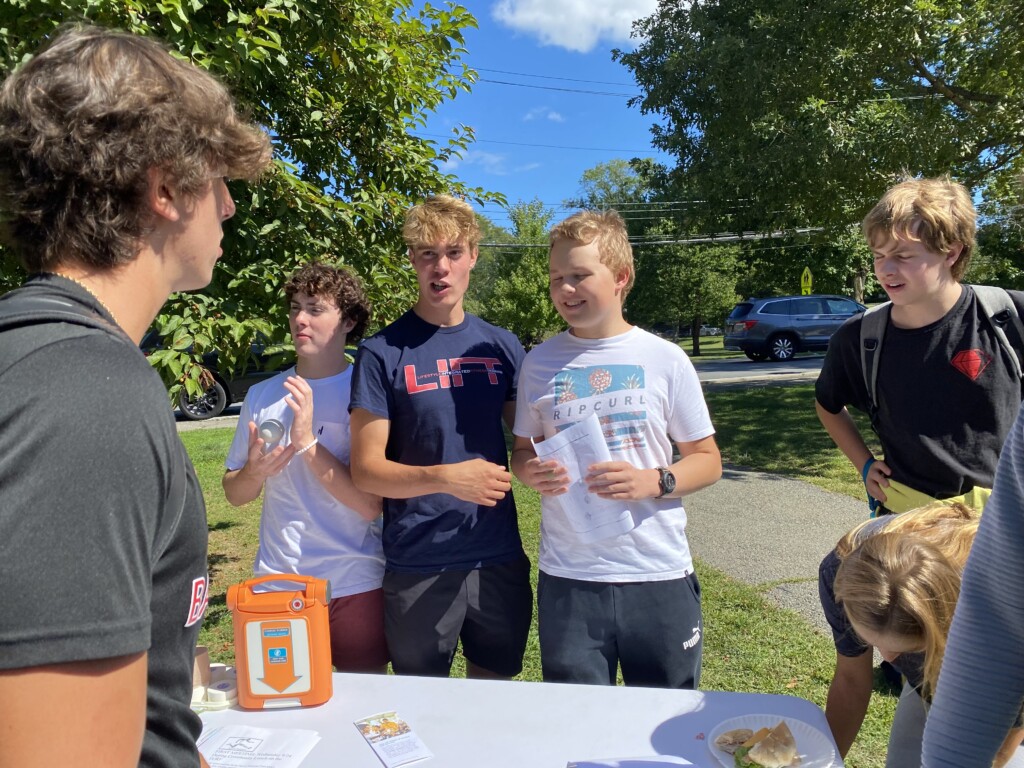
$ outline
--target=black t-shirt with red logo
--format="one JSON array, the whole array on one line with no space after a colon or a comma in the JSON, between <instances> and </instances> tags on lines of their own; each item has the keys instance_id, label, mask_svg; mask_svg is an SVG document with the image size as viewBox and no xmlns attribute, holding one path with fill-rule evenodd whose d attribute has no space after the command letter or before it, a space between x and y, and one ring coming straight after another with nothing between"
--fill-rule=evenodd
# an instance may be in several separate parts
<instances>
[{"instance_id":1,"label":"black t-shirt with red logo","mask_svg":"<svg viewBox=\"0 0 1024 768\"><path fill-rule=\"evenodd\" d=\"M1021 404L1022 388L1006 349L999 342L971 287L965 285L958 303L939 321L919 329L901 329L888 322L878 362L877 385L878 415L876 425L885 460L892 471L893 479L938 499L960 495L977 486L991 488L999 452ZM868 412L869 399L861 364L860 333L862 314L848 320L832 337L816 389L816 400L827 410L836 414L846 405ZM1008 291L1020 315L1024 318L1024 292Z\"/></svg>"},{"instance_id":2,"label":"black t-shirt with red logo","mask_svg":"<svg viewBox=\"0 0 1024 768\"><path fill-rule=\"evenodd\" d=\"M21 669L56 663L114 658L148 651L147 717L140 767L179 768L200 764L195 744L202 726L190 707L194 649L207 599L207 524L202 494L192 466L179 439L165 389L137 346L108 332L55 322L0 332L0 537L4 553L0 563L0 669ZM31 280L25 291L77 301L109 319L91 296L62 277L46 276Z\"/></svg>"}]
</instances>

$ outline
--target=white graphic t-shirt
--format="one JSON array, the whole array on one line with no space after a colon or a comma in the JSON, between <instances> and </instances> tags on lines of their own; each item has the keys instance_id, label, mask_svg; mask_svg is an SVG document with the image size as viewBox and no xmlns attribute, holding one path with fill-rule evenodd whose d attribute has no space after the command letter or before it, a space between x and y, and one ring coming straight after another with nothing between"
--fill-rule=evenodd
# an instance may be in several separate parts
<instances>
[{"instance_id":1,"label":"white graphic t-shirt","mask_svg":"<svg viewBox=\"0 0 1024 768\"><path fill-rule=\"evenodd\" d=\"M579 339L566 331L528 352L520 376L514 433L519 437L546 438L593 414L599 418L613 461L625 461L644 469L673 464L673 443L695 441L715 434L697 375L686 354L676 346L637 327L607 339ZM679 499L649 499L625 502L635 523L631 531L587 544L574 532L557 496L543 497L539 568L549 575L588 581L654 581L680 578L692 571L692 560L685 534L686 514Z\"/></svg>"}]
</instances>

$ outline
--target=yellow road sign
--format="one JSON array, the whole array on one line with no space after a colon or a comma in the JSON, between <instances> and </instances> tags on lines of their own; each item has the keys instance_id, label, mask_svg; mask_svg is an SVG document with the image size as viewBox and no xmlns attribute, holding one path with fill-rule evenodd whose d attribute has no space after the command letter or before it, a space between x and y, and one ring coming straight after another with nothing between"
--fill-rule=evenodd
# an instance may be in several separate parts
<instances>
[{"instance_id":1,"label":"yellow road sign","mask_svg":"<svg viewBox=\"0 0 1024 768\"><path fill-rule=\"evenodd\" d=\"M812 274L808 266L804 268L801 278L801 295L810 295L812 292Z\"/></svg>"}]
</instances>

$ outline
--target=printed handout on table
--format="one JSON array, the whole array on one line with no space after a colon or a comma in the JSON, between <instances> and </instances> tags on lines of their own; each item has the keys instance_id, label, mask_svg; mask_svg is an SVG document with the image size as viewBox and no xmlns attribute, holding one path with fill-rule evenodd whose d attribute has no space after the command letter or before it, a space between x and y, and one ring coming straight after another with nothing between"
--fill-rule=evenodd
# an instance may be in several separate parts
<instances>
[{"instance_id":1,"label":"printed handout on table","mask_svg":"<svg viewBox=\"0 0 1024 768\"><path fill-rule=\"evenodd\" d=\"M432 753L412 730L409 725L394 712L390 711L367 717L355 722L357 728L377 755L387 768L393 768L428 758L434 757Z\"/></svg>"},{"instance_id":2,"label":"printed handout on table","mask_svg":"<svg viewBox=\"0 0 1024 768\"><path fill-rule=\"evenodd\" d=\"M211 768L297 768L321 738L316 731L297 729L269 729L235 725L228 725L203 731L196 745Z\"/></svg>"}]
</instances>

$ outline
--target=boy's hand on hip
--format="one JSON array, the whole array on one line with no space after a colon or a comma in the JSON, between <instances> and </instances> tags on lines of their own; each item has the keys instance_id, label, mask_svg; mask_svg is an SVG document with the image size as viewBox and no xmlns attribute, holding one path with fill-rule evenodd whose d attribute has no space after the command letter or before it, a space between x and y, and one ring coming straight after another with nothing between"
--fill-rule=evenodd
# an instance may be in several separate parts
<instances>
[{"instance_id":1,"label":"boy's hand on hip","mask_svg":"<svg viewBox=\"0 0 1024 768\"><path fill-rule=\"evenodd\" d=\"M875 460L869 468L865 482L865 486L869 495L874 498L883 503L887 502L887 497L884 491L889 485L888 477L891 475L891 471L887 464L881 460Z\"/></svg>"},{"instance_id":2,"label":"boy's hand on hip","mask_svg":"<svg viewBox=\"0 0 1024 768\"><path fill-rule=\"evenodd\" d=\"M626 462L620 461L597 463L590 466L585 481L589 490L602 498L624 500L639 500L657 497L660 493L659 472L655 469L640 469Z\"/></svg>"},{"instance_id":3,"label":"boy's hand on hip","mask_svg":"<svg viewBox=\"0 0 1024 768\"><path fill-rule=\"evenodd\" d=\"M569 480L568 470L559 462L552 460L544 460L535 457L527 461L523 466L521 481L525 484L543 495L555 496L563 494L568 490Z\"/></svg>"},{"instance_id":4,"label":"boy's hand on hip","mask_svg":"<svg viewBox=\"0 0 1024 768\"><path fill-rule=\"evenodd\" d=\"M496 506L511 490L511 474L506 468L482 459L474 459L445 466L443 478L448 488L446 492L462 500L485 506Z\"/></svg>"}]
</instances>

